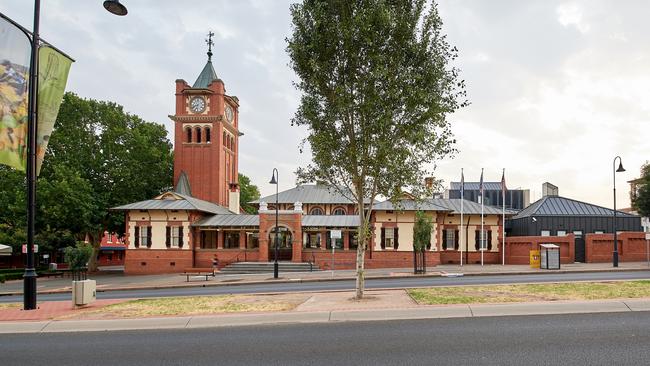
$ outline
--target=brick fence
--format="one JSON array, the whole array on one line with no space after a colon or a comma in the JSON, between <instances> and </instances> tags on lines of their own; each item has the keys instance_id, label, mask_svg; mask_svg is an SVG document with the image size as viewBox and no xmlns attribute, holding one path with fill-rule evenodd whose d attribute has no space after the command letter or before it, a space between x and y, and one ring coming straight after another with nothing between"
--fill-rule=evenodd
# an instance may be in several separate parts
<instances>
[{"instance_id":1,"label":"brick fence","mask_svg":"<svg viewBox=\"0 0 650 366\"><path fill-rule=\"evenodd\" d=\"M619 262L645 261L647 257L646 246L645 233L641 232L623 232L617 235L619 258ZM587 234L585 237L585 253L587 262L594 263L611 262L613 250L613 234Z\"/></svg>"},{"instance_id":2,"label":"brick fence","mask_svg":"<svg viewBox=\"0 0 650 366\"><path fill-rule=\"evenodd\" d=\"M367 250L363 266L367 269L386 268L413 268L413 251L392 251L372 252L372 256ZM302 261L307 262L314 261L315 265L322 269L327 270L331 268L332 259L332 255L331 251L317 250L304 250L302 253ZM334 258L334 269L356 269L356 250L344 251L335 251ZM426 262L427 267L433 267L440 264L440 256L438 252L430 251L426 253Z\"/></svg>"},{"instance_id":3,"label":"brick fence","mask_svg":"<svg viewBox=\"0 0 650 366\"><path fill-rule=\"evenodd\" d=\"M561 263L573 263L575 260L575 234L570 234L566 236L532 236L510 237L506 237L506 247L505 264L529 264L530 254L530 250L539 250L541 244L555 244L560 246L560 257Z\"/></svg>"}]
</instances>

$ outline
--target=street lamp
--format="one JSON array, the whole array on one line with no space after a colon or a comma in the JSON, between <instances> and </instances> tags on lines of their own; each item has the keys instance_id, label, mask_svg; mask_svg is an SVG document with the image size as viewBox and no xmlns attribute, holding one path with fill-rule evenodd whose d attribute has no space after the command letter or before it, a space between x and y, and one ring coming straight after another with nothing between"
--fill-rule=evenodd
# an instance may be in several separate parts
<instances>
[{"instance_id":1,"label":"street lamp","mask_svg":"<svg viewBox=\"0 0 650 366\"><path fill-rule=\"evenodd\" d=\"M35 197L36 189L36 160L38 123L37 118L38 92L38 69L39 63L38 52L40 40L39 34L40 22L40 0L35 0L34 7L33 27L31 43L31 55L29 75L28 114L27 128L28 134L26 174L27 182L27 258L24 276L24 310L34 310L37 306L37 275L35 269L34 246L36 201ZM104 2L104 7L112 13L119 15L127 14L126 8L116 0L108 0Z\"/></svg>"},{"instance_id":2,"label":"street lamp","mask_svg":"<svg viewBox=\"0 0 650 366\"><path fill-rule=\"evenodd\" d=\"M278 239L278 215L279 211L278 202L278 186L279 186L278 182L279 178L278 171L275 167L273 170L272 177L269 183L276 185L276 193L275 214L276 218L275 227L274 263L274 278L277 279L279 270L278 265L278 249L279 251L278 244L279 246Z\"/></svg>"},{"instance_id":3,"label":"street lamp","mask_svg":"<svg viewBox=\"0 0 650 366\"><path fill-rule=\"evenodd\" d=\"M620 172L624 172L625 170L622 165L622 160L620 156L616 156L613 161L613 184L614 206L613 223L614 239L613 262L613 267L618 267L619 256L618 249L617 237L616 218L617 214L616 207L616 173ZM619 160L619 165L617 169L615 164L617 159Z\"/></svg>"}]
</instances>

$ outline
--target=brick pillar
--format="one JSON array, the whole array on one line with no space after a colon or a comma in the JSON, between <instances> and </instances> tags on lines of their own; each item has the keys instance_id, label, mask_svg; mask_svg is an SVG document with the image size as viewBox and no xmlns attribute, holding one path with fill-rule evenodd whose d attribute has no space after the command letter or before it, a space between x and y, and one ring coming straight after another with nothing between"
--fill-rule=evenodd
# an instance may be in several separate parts
<instances>
[{"instance_id":1,"label":"brick pillar","mask_svg":"<svg viewBox=\"0 0 650 366\"><path fill-rule=\"evenodd\" d=\"M221 230L217 232L217 249L223 249L224 245L224 231Z\"/></svg>"},{"instance_id":2,"label":"brick pillar","mask_svg":"<svg viewBox=\"0 0 650 366\"><path fill-rule=\"evenodd\" d=\"M326 230L322 230L320 231L321 237L321 250L327 250L327 232Z\"/></svg>"},{"instance_id":3,"label":"brick pillar","mask_svg":"<svg viewBox=\"0 0 650 366\"><path fill-rule=\"evenodd\" d=\"M239 233L239 248L242 249L246 249L246 233L244 230L240 230Z\"/></svg>"},{"instance_id":4,"label":"brick pillar","mask_svg":"<svg viewBox=\"0 0 650 366\"><path fill-rule=\"evenodd\" d=\"M343 239L343 249L347 251L349 250L349 231L345 230L346 231L342 231Z\"/></svg>"},{"instance_id":5,"label":"brick pillar","mask_svg":"<svg viewBox=\"0 0 650 366\"><path fill-rule=\"evenodd\" d=\"M437 250L442 250L442 232L444 221L444 217L440 215L436 215L436 240L435 245Z\"/></svg>"}]
</instances>

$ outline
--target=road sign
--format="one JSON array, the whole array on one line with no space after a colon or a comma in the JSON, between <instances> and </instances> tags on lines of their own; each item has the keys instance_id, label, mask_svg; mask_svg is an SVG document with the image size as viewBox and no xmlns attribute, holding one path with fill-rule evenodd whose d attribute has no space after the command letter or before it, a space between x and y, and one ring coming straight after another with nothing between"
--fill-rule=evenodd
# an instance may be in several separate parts
<instances>
[{"instance_id":1,"label":"road sign","mask_svg":"<svg viewBox=\"0 0 650 366\"><path fill-rule=\"evenodd\" d=\"M22 253L25 254L27 253L27 246L28 245L24 244L22 246ZM38 245L34 245L34 253L38 253Z\"/></svg>"},{"instance_id":2,"label":"road sign","mask_svg":"<svg viewBox=\"0 0 650 366\"><path fill-rule=\"evenodd\" d=\"M649 232L645 234L645 236L646 240L650 240L650 232Z\"/></svg>"},{"instance_id":3,"label":"road sign","mask_svg":"<svg viewBox=\"0 0 650 366\"><path fill-rule=\"evenodd\" d=\"M333 239L341 239L341 230L331 230L330 233L330 237Z\"/></svg>"}]
</instances>

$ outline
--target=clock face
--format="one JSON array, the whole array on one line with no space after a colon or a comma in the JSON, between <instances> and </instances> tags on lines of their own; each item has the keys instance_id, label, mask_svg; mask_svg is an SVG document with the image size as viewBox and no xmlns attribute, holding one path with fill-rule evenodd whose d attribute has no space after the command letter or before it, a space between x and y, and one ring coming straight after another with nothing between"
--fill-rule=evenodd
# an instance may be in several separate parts
<instances>
[{"instance_id":1,"label":"clock face","mask_svg":"<svg viewBox=\"0 0 650 366\"><path fill-rule=\"evenodd\" d=\"M190 100L190 108L192 112L197 113L201 113L205 110L206 106L206 104L205 100L201 97L195 97Z\"/></svg>"},{"instance_id":2,"label":"clock face","mask_svg":"<svg viewBox=\"0 0 650 366\"><path fill-rule=\"evenodd\" d=\"M233 118L233 112L232 108L228 105L226 105L225 111L225 115L228 122L232 122Z\"/></svg>"}]
</instances>

